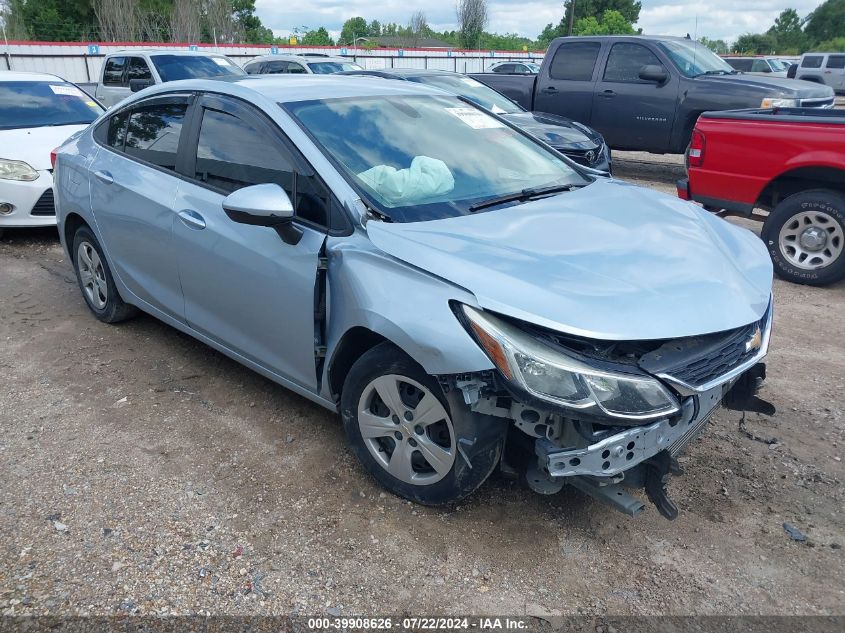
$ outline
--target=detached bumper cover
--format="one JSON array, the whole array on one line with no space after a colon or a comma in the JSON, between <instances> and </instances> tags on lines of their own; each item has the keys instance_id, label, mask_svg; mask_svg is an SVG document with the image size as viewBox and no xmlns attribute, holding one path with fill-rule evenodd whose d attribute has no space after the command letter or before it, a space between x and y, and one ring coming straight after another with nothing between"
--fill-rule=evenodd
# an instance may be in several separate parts
<instances>
[{"instance_id":1,"label":"detached bumper cover","mask_svg":"<svg viewBox=\"0 0 845 633\"><path fill-rule=\"evenodd\" d=\"M567 477L582 475L609 477L625 471L667 449L673 456L677 454L702 431L714 410L732 383L728 382L698 395L695 403L691 398L684 409L681 419L673 424L667 419L659 420L648 425L627 429L585 448L570 450L561 450L545 439L538 440L534 446L542 465L546 467L551 477Z\"/></svg>"}]
</instances>

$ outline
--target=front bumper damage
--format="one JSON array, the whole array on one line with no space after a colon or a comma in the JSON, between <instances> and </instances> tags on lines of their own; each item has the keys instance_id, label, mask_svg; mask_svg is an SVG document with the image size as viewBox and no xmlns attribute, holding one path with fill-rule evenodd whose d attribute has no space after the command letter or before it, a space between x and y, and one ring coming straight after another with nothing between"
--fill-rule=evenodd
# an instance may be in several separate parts
<instances>
[{"instance_id":1,"label":"front bumper damage","mask_svg":"<svg viewBox=\"0 0 845 633\"><path fill-rule=\"evenodd\" d=\"M679 510L667 495L666 486L671 476L682 474L677 457L705 428L713 413L720 404L729 409L773 414L775 408L755 395L765 377L764 359L767 353L772 323L771 305L760 321L713 338L668 341L639 357L638 364L671 388L681 404L679 412L649 421L586 418L570 410L550 408L548 404L515 391L496 374L484 376L467 376L452 385L463 392L464 401L475 412L513 420L502 462L502 471L512 474L524 473L528 486L540 494L554 494L569 484L626 514L636 516L645 509L645 504L628 491L641 488L663 517L675 519Z\"/></svg>"}]
</instances>

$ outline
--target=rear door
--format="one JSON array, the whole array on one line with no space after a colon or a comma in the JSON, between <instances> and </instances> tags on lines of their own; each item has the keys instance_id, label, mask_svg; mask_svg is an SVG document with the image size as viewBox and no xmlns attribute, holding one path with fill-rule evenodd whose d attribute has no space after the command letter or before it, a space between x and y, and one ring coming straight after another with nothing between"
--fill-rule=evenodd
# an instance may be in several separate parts
<instances>
[{"instance_id":1,"label":"rear door","mask_svg":"<svg viewBox=\"0 0 845 633\"><path fill-rule=\"evenodd\" d=\"M94 135L102 148L90 164L91 204L93 213L115 272L132 293L166 315L182 320L184 311L172 234L174 217L173 204L181 181L176 173L180 144L184 143L183 127L190 100L190 95L170 95L143 100L107 118L108 125L99 125Z\"/></svg>"},{"instance_id":2,"label":"rear door","mask_svg":"<svg viewBox=\"0 0 845 633\"><path fill-rule=\"evenodd\" d=\"M187 322L196 330L264 368L316 393L317 387L315 348L315 288L319 256L327 231L328 191L277 127L253 107L233 98L205 95L194 118L190 156L194 159L186 166L184 182L178 192L175 206L179 218L174 225L174 252L178 259ZM285 243L273 228L236 223L228 217L221 206L227 194L245 186L272 182L281 186L293 200L297 226L304 232L298 244Z\"/></svg>"},{"instance_id":3,"label":"rear door","mask_svg":"<svg viewBox=\"0 0 845 633\"><path fill-rule=\"evenodd\" d=\"M663 151L668 147L677 106L679 79L657 55L645 45L634 42L617 42L612 44L600 79L596 85L591 121L591 125L605 136L606 141L614 148L635 148L641 150ZM666 69L668 80L662 84L641 80L638 75L645 65L657 65Z\"/></svg>"},{"instance_id":4,"label":"rear door","mask_svg":"<svg viewBox=\"0 0 845 633\"><path fill-rule=\"evenodd\" d=\"M559 45L548 65L544 67L537 81L535 91L534 110L547 112L567 117L585 124L591 124L593 97L595 87L597 63L603 46L600 41L579 40L570 42L565 41Z\"/></svg>"},{"instance_id":5,"label":"rear door","mask_svg":"<svg viewBox=\"0 0 845 633\"><path fill-rule=\"evenodd\" d=\"M825 74L825 82L835 90L845 90L845 54L840 54L836 55L829 55L826 63Z\"/></svg>"},{"instance_id":6,"label":"rear door","mask_svg":"<svg viewBox=\"0 0 845 633\"><path fill-rule=\"evenodd\" d=\"M112 106L127 96L128 92L125 87L125 72L128 59L124 56L113 56L106 58L101 76L101 79L96 88L95 95L99 101L103 103L107 108Z\"/></svg>"},{"instance_id":7,"label":"rear door","mask_svg":"<svg viewBox=\"0 0 845 633\"><path fill-rule=\"evenodd\" d=\"M287 73L288 63L287 61L276 60L265 62L260 69L260 74L282 74Z\"/></svg>"}]
</instances>

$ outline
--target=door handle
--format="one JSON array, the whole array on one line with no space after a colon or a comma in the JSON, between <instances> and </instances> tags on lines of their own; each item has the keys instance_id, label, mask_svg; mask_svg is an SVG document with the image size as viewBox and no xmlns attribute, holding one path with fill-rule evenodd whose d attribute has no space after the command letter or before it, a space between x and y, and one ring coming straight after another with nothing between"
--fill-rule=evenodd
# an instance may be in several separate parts
<instances>
[{"instance_id":1,"label":"door handle","mask_svg":"<svg viewBox=\"0 0 845 633\"><path fill-rule=\"evenodd\" d=\"M554 94L558 92L558 91L555 87L552 86L544 88L540 91L546 94Z\"/></svg>"},{"instance_id":2,"label":"door handle","mask_svg":"<svg viewBox=\"0 0 845 633\"><path fill-rule=\"evenodd\" d=\"M94 172L94 175L97 179L106 184L113 184L114 180L110 172L106 171L101 171L99 170Z\"/></svg>"},{"instance_id":3,"label":"door handle","mask_svg":"<svg viewBox=\"0 0 845 633\"><path fill-rule=\"evenodd\" d=\"M195 211L191 210L183 210L178 212L178 215L182 222L191 228L199 230L206 228L206 223L203 217Z\"/></svg>"},{"instance_id":4,"label":"door handle","mask_svg":"<svg viewBox=\"0 0 845 633\"><path fill-rule=\"evenodd\" d=\"M607 89L609 90L604 90L601 95L603 97L607 98L611 98L616 96L616 93L612 90Z\"/></svg>"}]
</instances>

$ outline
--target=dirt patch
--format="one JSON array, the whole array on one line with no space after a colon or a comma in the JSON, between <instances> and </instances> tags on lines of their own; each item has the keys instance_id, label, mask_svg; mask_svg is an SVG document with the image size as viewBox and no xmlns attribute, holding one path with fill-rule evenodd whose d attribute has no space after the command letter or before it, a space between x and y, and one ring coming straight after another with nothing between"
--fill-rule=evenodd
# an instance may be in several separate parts
<instances>
[{"instance_id":1,"label":"dirt patch","mask_svg":"<svg viewBox=\"0 0 845 633\"><path fill-rule=\"evenodd\" d=\"M665 522L652 507L636 520L612 512L572 489L544 498L496 476L461 506L435 510L411 505L383 492L366 476L351 455L336 417L147 316L113 327L90 317L53 231L8 231L0 244L0 520L0 610L7 614L211 613L216 614L366 613L737 614L841 614L845 598L843 488L845 349L842 332L845 284L820 290L776 282L775 328L765 394L779 409L774 417L747 416L744 429L777 441L768 445L739 430L739 414L722 410L683 459L687 474L670 485L682 514L676 522ZM669 191L682 168L675 159L644 166L637 157L616 156L617 174ZM781 526L787 521L808 536L805 544L792 540Z\"/></svg>"}]
</instances>

